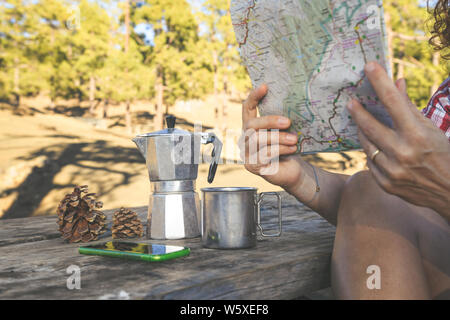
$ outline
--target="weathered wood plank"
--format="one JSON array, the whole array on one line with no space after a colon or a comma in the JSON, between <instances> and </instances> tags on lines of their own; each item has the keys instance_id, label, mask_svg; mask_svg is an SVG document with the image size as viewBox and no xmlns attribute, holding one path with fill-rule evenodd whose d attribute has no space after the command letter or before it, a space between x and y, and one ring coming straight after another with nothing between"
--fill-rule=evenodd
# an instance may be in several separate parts
<instances>
[{"instance_id":1,"label":"weathered wood plank","mask_svg":"<svg viewBox=\"0 0 450 320\"><path fill-rule=\"evenodd\" d=\"M59 238L60 234L58 230L57 219L57 215L52 216L32 217L27 218L5 219L0 221L0 247L13 244L38 241ZM139 207L135 208L129 208L137 212L142 221L146 221L147 211L147 207ZM111 230L112 215L115 210L104 211L108 218L108 230ZM110 231L103 236L107 237L111 235Z\"/></svg>"},{"instance_id":2,"label":"weathered wood plank","mask_svg":"<svg viewBox=\"0 0 450 320\"><path fill-rule=\"evenodd\" d=\"M330 283L329 273L334 234L334 228L317 215L288 196L283 193L284 207L283 237L279 238L260 240L256 249L236 250L215 250L202 248L200 239L195 239L172 241L147 241L151 243L164 243L191 247L191 256L166 262L152 263L131 261L102 257L80 255L77 251L79 244L65 244L54 231L56 227L55 217L33 218L34 227L28 226L30 219L17 219L0 222L1 238L3 245L0 249L0 299L106 299L110 298L153 299L290 299L298 297L309 292L329 287ZM67 275L66 270L69 265L78 265L81 269L81 290L68 290L66 286ZM263 223L269 228L276 228L275 203L269 202L263 216ZM137 210L141 217L145 217L147 209L141 208ZM14 228L22 228L14 236Z\"/></svg>"}]
</instances>

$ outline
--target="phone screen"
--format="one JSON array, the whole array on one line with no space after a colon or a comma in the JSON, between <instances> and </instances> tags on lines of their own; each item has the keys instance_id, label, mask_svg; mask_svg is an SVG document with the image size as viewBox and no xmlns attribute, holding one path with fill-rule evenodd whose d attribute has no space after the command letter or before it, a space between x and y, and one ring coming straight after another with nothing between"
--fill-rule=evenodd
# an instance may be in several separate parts
<instances>
[{"instance_id":1,"label":"phone screen","mask_svg":"<svg viewBox=\"0 0 450 320\"><path fill-rule=\"evenodd\" d=\"M163 255L176 252L185 250L185 248L177 246L172 246L157 244L153 244L139 243L120 241L114 240L108 242L90 246L85 246L88 248L103 250L108 251L116 251L134 253L149 255Z\"/></svg>"}]
</instances>

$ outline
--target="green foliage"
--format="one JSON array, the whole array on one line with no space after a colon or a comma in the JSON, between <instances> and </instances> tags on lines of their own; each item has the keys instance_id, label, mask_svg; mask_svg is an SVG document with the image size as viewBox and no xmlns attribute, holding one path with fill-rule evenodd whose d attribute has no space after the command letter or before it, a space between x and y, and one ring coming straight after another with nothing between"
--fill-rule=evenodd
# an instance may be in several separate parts
<instances>
[{"instance_id":1,"label":"green foliage","mask_svg":"<svg viewBox=\"0 0 450 320\"><path fill-rule=\"evenodd\" d=\"M109 99L118 102L130 101L141 98L148 98L149 94L153 93L153 89L151 85L154 81L153 71L141 64L141 56L136 46L132 46L127 54L120 49L114 48L110 51L104 65L98 75L98 85L100 89L99 97L102 99Z\"/></svg>"},{"instance_id":2,"label":"green foliage","mask_svg":"<svg viewBox=\"0 0 450 320\"><path fill-rule=\"evenodd\" d=\"M36 30L35 29L36 18L31 15L33 5L28 2L17 0L8 1L8 7L4 4L0 6L0 56L2 68L2 80L0 85L0 89L4 90L0 95L6 97L10 94L19 95L27 95L32 88L27 86L33 85L29 80L33 77L28 72L32 72L30 66L34 61L34 42ZM39 83L35 83L34 86L39 87ZM22 78L23 85L19 85Z\"/></svg>"},{"instance_id":3,"label":"green foliage","mask_svg":"<svg viewBox=\"0 0 450 320\"><path fill-rule=\"evenodd\" d=\"M202 39L204 43L203 48L204 61L214 73L216 71L219 79L223 79L218 84L216 89L220 91L226 91L233 90L243 92L248 91L251 85L244 66L242 64L239 54L230 15L228 11L230 4L230 0L205 0L200 12L196 13L197 19L200 23L206 26Z\"/></svg>"},{"instance_id":4,"label":"green foliage","mask_svg":"<svg viewBox=\"0 0 450 320\"><path fill-rule=\"evenodd\" d=\"M145 24L154 32L153 45L141 46L141 51L145 58L145 65L150 66L155 73L155 78L159 78L165 88L164 93L164 103L171 105L178 99L199 98L208 92L207 83L208 77L204 77L205 73L204 66L198 56L202 50L197 32L198 28L190 7L186 0L155 0L135 8L132 17L133 24ZM144 40L142 34L140 40Z\"/></svg>"},{"instance_id":5,"label":"green foliage","mask_svg":"<svg viewBox=\"0 0 450 320\"><path fill-rule=\"evenodd\" d=\"M194 8L185 0L155 0L139 1L129 0L130 10L130 33L126 48L125 17L126 0L8 0L7 4L0 2L0 99L12 100L18 96L32 95L42 92L49 94L52 98L107 99L113 102L128 102L138 99L154 99L157 94L157 88L163 88L164 102L169 107L178 99L203 98L206 94L244 92L250 88L250 81L240 59L231 21L228 11L230 0L203 0ZM423 108L430 97L430 88L444 79L448 74L448 65L442 60L437 66L432 49L424 39L428 36L426 22L429 18L426 8L419 6L418 0L384 0L385 8L390 17L392 31L410 38L420 38L421 41L407 40L403 37L394 36L392 41L394 57L406 63L400 71L398 62L394 64L394 75L402 74L408 79L409 93L414 102Z\"/></svg>"},{"instance_id":6,"label":"green foliage","mask_svg":"<svg viewBox=\"0 0 450 320\"><path fill-rule=\"evenodd\" d=\"M430 36L428 30L429 24L434 22L426 8L418 5L422 1L415 0L384 0L384 6L386 11L390 17L390 25L394 34L392 44L393 48L394 58L401 60L408 63L404 71L404 76L407 80L408 86L408 92L412 100L420 108L425 107L430 99L431 93L430 89L433 85L440 84L444 79L448 77L449 68L448 61L441 59L437 66L433 64L433 57L434 51L427 41ZM405 40L405 37L398 36L400 34L411 38L418 37L418 40ZM394 74L398 74L399 69L399 65L395 63Z\"/></svg>"},{"instance_id":7,"label":"green foliage","mask_svg":"<svg viewBox=\"0 0 450 320\"><path fill-rule=\"evenodd\" d=\"M164 103L170 106L178 99L200 98L214 92L214 79L218 80L215 88L221 92L232 86L237 91L248 90L250 83L245 70L241 65L228 12L229 0L209 0L204 3L201 12L194 12L187 0L130 1L131 10L130 15L131 30L128 53L124 48L124 11L126 0L81 1L59 0L10 0L7 5L0 5L0 99L11 98L11 94L32 95L42 91L46 92L52 97L87 99L92 92L91 79L95 81L95 99L107 99L118 102L129 101L140 98L151 99L155 97L155 85L160 81L164 87ZM136 27L143 24L154 34L150 45L146 40L146 33L139 34ZM68 28L67 22L79 23ZM206 25L208 32L200 31Z\"/></svg>"}]
</instances>

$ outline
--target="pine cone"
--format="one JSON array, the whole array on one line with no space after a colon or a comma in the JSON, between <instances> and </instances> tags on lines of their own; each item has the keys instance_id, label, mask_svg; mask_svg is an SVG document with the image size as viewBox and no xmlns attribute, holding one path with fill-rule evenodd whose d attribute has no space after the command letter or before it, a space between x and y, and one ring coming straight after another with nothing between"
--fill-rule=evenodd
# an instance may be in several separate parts
<instances>
[{"instance_id":1,"label":"pine cone","mask_svg":"<svg viewBox=\"0 0 450 320\"><path fill-rule=\"evenodd\" d=\"M143 233L143 226L136 212L126 209L122 207L120 210L115 212L113 217L112 234L113 239L121 238L119 239L131 238L142 237Z\"/></svg>"},{"instance_id":2,"label":"pine cone","mask_svg":"<svg viewBox=\"0 0 450 320\"><path fill-rule=\"evenodd\" d=\"M61 232L63 239L71 243L78 242L87 242L97 240L98 236L106 232L106 216L98 209L102 208L103 203L99 201L95 201L95 193L88 193L88 186L82 186L80 187L75 187L72 193L66 195L57 208L59 231Z\"/></svg>"}]
</instances>

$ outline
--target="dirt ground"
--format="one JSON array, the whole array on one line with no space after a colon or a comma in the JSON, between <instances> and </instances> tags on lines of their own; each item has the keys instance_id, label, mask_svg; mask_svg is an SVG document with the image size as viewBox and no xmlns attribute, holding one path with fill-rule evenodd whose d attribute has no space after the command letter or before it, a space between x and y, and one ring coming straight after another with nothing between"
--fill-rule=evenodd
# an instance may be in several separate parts
<instances>
[{"instance_id":1,"label":"dirt ground","mask_svg":"<svg viewBox=\"0 0 450 320\"><path fill-rule=\"evenodd\" d=\"M150 186L144 160L131 140L138 133L152 132L153 103L141 102L133 104L133 130L129 133L125 127L124 114L125 110L124 106L109 107L109 120L99 120L101 109L96 116L89 115L87 106L68 102L53 109L48 108L48 101L44 98L26 100L24 105L16 114L9 105L0 105L0 218L8 218L55 214L58 202L76 185L89 185L91 192L96 192L99 200L103 201L105 209L147 205ZM212 130L217 123L213 106L218 102L211 98L204 101L194 101L180 103L170 109L170 113L175 114L179 119L179 126L192 131L195 123L201 122L203 128ZM255 186L261 191L275 191L281 189L249 173L240 164L226 164L219 166L213 186ZM365 168L365 155L361 152L349 152L341 154L321 154L307 157L310 162L333 172L352 174ZM227 114L221 123L222 127L214 131L225 141L224 154L228 160L237 160L238 154L236 143L241 127L241 107L239 103L227 101ZM197 183L197 191L208 185L207 180L208 166L204 163L200 168ZM222 134L223 127L228 128L226 136Z\"/></svg>"}]
</instances>

